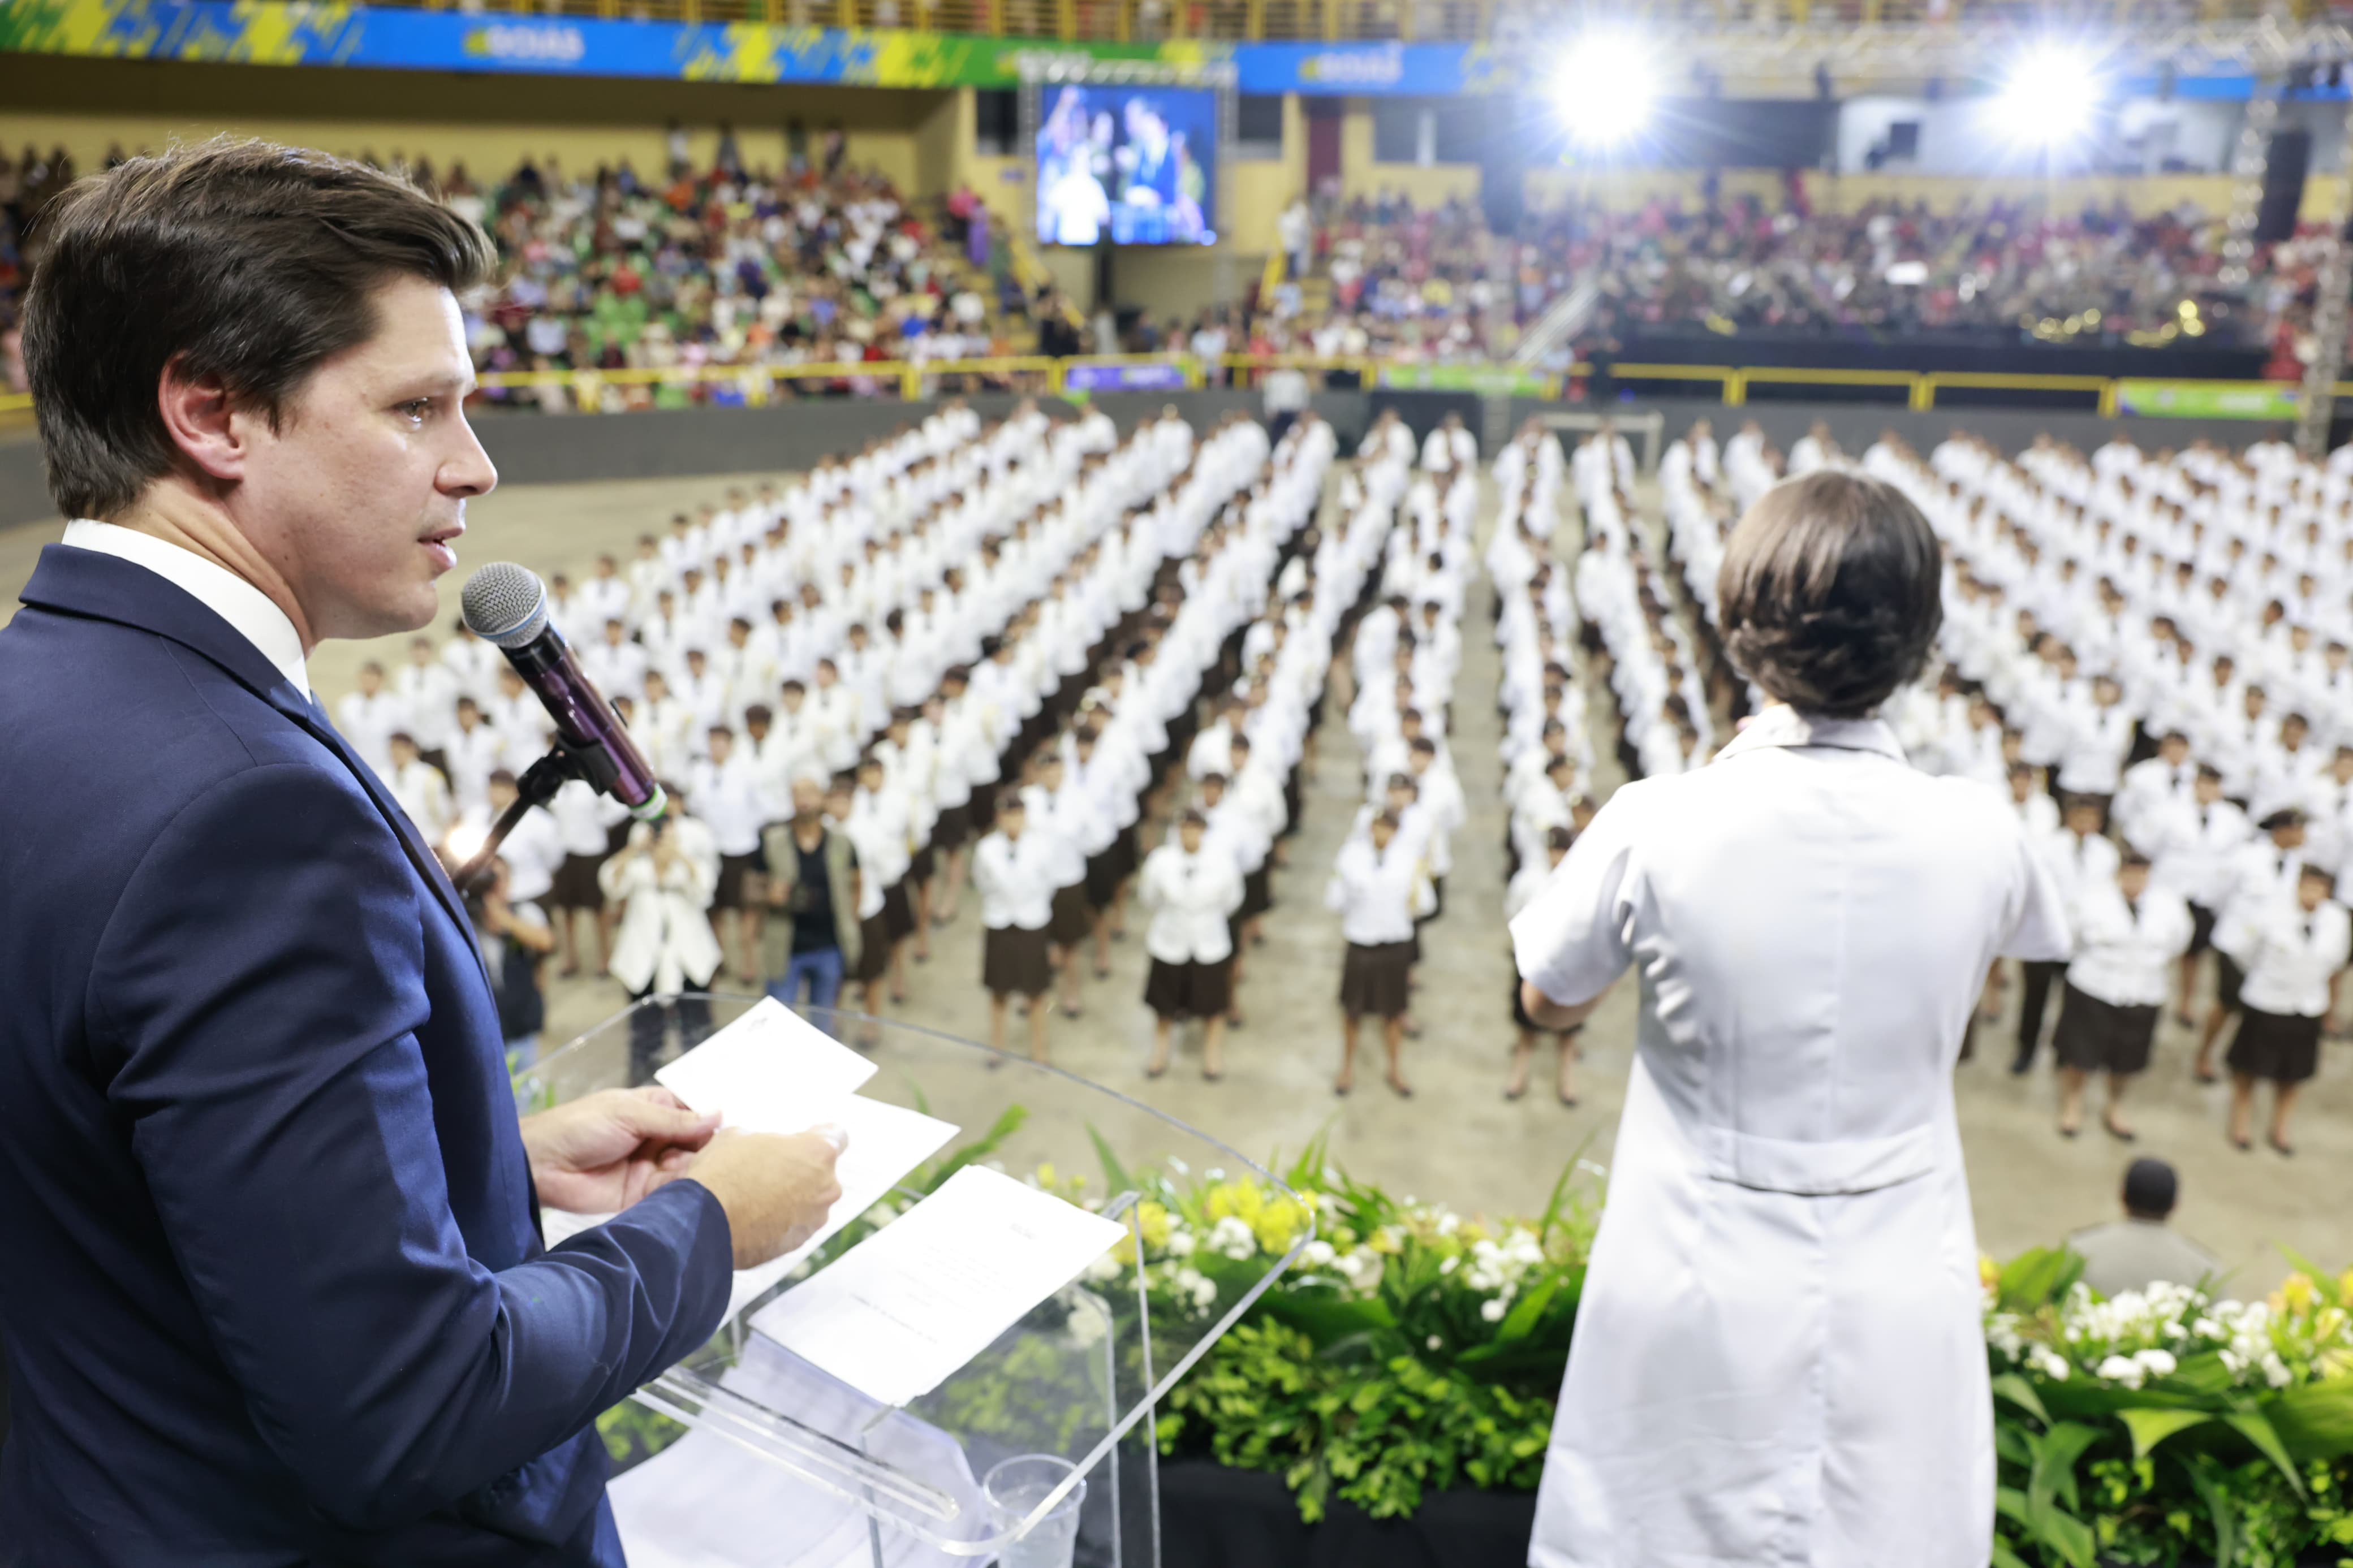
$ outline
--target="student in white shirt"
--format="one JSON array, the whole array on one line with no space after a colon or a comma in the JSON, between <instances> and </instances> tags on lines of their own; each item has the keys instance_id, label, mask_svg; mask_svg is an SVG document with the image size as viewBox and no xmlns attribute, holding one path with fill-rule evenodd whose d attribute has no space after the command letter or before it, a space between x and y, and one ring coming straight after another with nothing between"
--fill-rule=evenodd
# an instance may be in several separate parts
<instances>
[{"instance_id":1,"label":"student in white shirt","mask_svg":"<svg viewBox=\"0 0 2353 1568\"><path fill-rule=\"evenodd\" d=\"M676 998L676 1002L638 1010L631 1018L632 1079L649 1079L663 1040L668 1016L673 1014L688 1044L695 1043L711 1026L710 1004L702 994L721 967L722 953L706 912L715 882L711 867L686 847L688 819L674 813L659 826L635 825L626 844L597 872L604 897L620 912L609 970L634 999Z\"/></svg>"},{"instance_id":2,"label":"student in white shirt","mask_svg":"<svg viewBox=\"0 0 2353 1568\"><path fill-rule=\"evenodd\" d=\"M996 802L993 829L975 847L972 867L974 883L981 900L985 938L982 984L990 995L991 1047L1004 1051L1008 1005L1015 994L1026 998L1031 1059L1042 1063L1048 1061L1047 1026L1052 974L1046 933L1052 916L1053 879L1045 839L1027 833L1027 808L1018 789L1001 791Z\"/></svg>"},{"instance_id":3,"label":"student in white shirt","mask_svg":"<svg viewBox=\"0 0 2353 1568\"><path fill-rule=\"evenodd\" d=\"M456 700L456 721L444 749L453 803L460 813L480 810L485 802L491 775L510 764L505 735L484 721L480 706L471 696Z\"/></svg>"},{"instance_id":4,"label":"student in white shirt","mask_svg":"<svg viewBox=\"0 0 2353 1568\"><path fill-rule=\"evenodd\" d=\"M2235 956L2246 973L2241 991L2244 1015L2227 1058L2232 1082L2229 1137L2242 1151L2252 1147L2251 1125L2256 1081L2267 1079L2274 1086L2274 1109L2265 1141L2282 1155L2295 1153L2288 1126L2301 1085L2316 1071L2319 1040L2334 999L2336 981L2353 954L2353 916L2331 897L2335 882L2325 868L2307 864L2299 869L2292 900L2251 902L2233 910L2217 935L2217 946Z\"/></svg>"},{"instance_id":5,"label":"student in white shirt","mask_svg":"<svg viewBox=\"0 0 2353 1568\"><path fill-rule=\"evenodd\" d=\"M2200 1083L2215 1082L2212 1054L2230 1017L2242 1011L2243 961L2233 947L2221 940L2224 926L2245 928L2266 909L2286 904L2295 898L2299 873L2307 859L2303 852L2306 828L2302 812L2291 808L2274 813L2259 825L2263 837L2246 843L2232 858L2224 899L2219 907L2215 929L2218 975L2215 998L2202 1030L2192 1074Z\"/></svg>"},{"instance_id":6,"label":"student in white shirt","mask_svg":"<svg viewBox=\"0 0 2353 1568\"><path fill-rule=\"evenodd\" d=\"M406 707L397 696L385 689L385 672L381 664L371 660L360 666L356 690L343 698L336 711L336 726L355 752L381 776L390 772L389 739L394 731L406 729Z\"/></svg>"},{"instance_id":7,"label":"student in white shirt","mask_svg":"<svg viewBox=\"0 0 2353 1568\"><path fill-rule=\"evenodd\" d=\"M1233 947L1229 921L1242 901L1242 879L1229 856L1203 848L1208 821L1199 811L1187 811L1179 820L1176 839L1154 850L1143 862L1138 895L1150 918L1145 945L1152 962L1144 999L1155 1015L1155 1045L1145 1075L1158 1079L1168 1068L1172 1025L1197 1018L1202 1023L1203 1075L1212 1082L1222 1078L1221 1048L1226 1014L1231 1003Z\"/></svg>"},{"instance_id":8,"label":"student in white shirt","mask_svg":"<svg viewBox=\"0 0 2353 1568\"><path fill-rule=\"evenodd\" d=\"M419 745L406 730L395 730L386 739L389 766L384 783L428 845L438 844L455 818L448 784L441 771L421 759Z\"/></svg>"},{"instance_id":9,"label":"student in white shirt","mask_svg":"<svg viewBox=\"0 0 2353 1568\"><path fill-rule=\"evenodd\" d=\"M445 747L453 726L459 685L456 671L438 658L430 637L419 636L410 642L410 661L393 677L393 692L405 710L406 727L416 742L422 760L447 775L450 771Z\"/></svg>"},{"instance_id":10,"label":"student in white shirt","mask_svg":"<svg viewBox=\"0 0 2353 1568\"><path fill-rule=\"evenodd\" d=\"M2063 900L2071 904L2083 889L2113 880L2119 858L2116 846L2099 832L2103 808L2096 797L2069 795L2064 802L2064 826L2061 832L2029 840L2030 847L2042 859ZM2022 994L2016 1051L2010 1071L2020 1077L2031 1070L2039 1047L2050 992L2067 968L2067 960L2044 963L2022 962Z\"/></svg>"},{"instance_id":11,"label":"student in white shirt","mask_svg":"<svg viewBox=\"0 0 2353 1568\"><path fill-rule=\"evenodd\" d=\"M1516 970L1511 980L1511 1009L1517 1032L1512 1053L1511 1076L1504 1096L1508 1102L1522 1099L1528 1087L1532 1062L1540 1035L1551 1035L1556 1049L1556 1096L1561 1106L1574 1108L1578 1102L1573 1078L1573 1066L1577 1054L1577 1037L1584 1029L1581 1023L1562 1030L1546 1028L1526 1012ZM1523 864L1508 884L1504 902L1506 926L1530 903L1573 844L1574 834L1566 825L1546 828L1543 844L1545 858Z\"/></svg>"},{"instance_id":12,"label":"student in white shirt","mask_svg":"<svg viewBox=\"0 0 2353 1568\"><path fill-rule=\"evenodd\" d=\"M2187 904L2172 891L2150 886L2150 862L2133 850L2123 855L2113 879L2073 889L2069 918L2075 940L2075 956L2068 966L2060 1017L2053 1037L2061 1086L2060 1132L2072 1139L2081 1129L2084 1084L2092 1073L2105 1073L2109 1089L2101 1124L2113 1136L2129 1142L2137 1135L2120 1112L2126 1084L2147 1068L2175 961L2189 948L2192 926Z\"/></svg>"},{"instance_id":13,"label":"student in white shirt","mask_svg":"<svg viewBox=\"0 0 2353 1568\"><path fill-rule=\"evenodd\" d=\"M1366 836L1353 836L1344 844L1326 889L1325 907L1341 913L1347 947L1339 997L1344 1015L1343 1063L1334 1086L1335 1094L1346 1095L1352 1088L1362 1019L1368 1015L1381 1020L1388 1086L1402 1098L1413 1093L1401 1074L1401 1053L1409 996L1415 931L1413 907L1420 861L1420 846L1402 839L1397 816L1384 811L1371 818Z\"/></svg>"},{"instance_id":14,"label":"student in white shirt","mask_svg":"<svg viewBox=\"0 0 2353 1568\"><path fill-rule=\"evenodd\" d=\"M778 815L760 781L754 758L737 750L734 731L723 723L707 730L706 759L692 765L684 783L694 816L710 826L721 860L711 909L723 950L736 953L740 975L756 984L760 974L761 897L753 881L762 868L762 831Z\"/></svg>"}]
</instances>

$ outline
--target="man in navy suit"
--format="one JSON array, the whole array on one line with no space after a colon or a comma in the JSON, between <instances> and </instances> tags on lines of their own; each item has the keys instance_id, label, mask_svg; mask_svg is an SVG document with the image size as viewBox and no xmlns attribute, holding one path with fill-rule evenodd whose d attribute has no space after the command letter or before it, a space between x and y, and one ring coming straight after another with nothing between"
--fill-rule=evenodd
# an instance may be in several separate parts
<instances>
[{"instance_id":1,"label":"man in navy suit","mask_svg":"<svg viewBox=\"0 0 2353 1568\"><path fill-rule=\"evenodd\" d=\"M517 1123L492 996L465 912L414 826L319 710L302 660L322 638L375 637L427 624L470 498L496 479L459 407L473 381L456 294L486 277L491 256L480 231L394 178L318 153L219 142L130 163L70 189L43 217L47 250L26 305L24 342L53 493L72 524L43 557L0 641L0 1315L16 1425L0 1458L0 1562L64 1565L620 1564L594 1417L711 1335L738 1268L777 1256L810 1233L836 1196L833 1141L721 1133L661 1091L612 1091ZM540 1200L618 1216L549 1252L537 1236Z\"/></svg>"}]
</instances>

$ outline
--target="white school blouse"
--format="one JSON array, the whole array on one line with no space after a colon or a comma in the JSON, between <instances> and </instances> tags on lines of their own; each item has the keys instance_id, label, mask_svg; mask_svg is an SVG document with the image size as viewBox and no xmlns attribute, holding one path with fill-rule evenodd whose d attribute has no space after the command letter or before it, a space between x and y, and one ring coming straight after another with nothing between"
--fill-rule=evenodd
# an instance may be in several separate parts
<instances>
[{"instance_id":1,"label":"white school blouse","mask_svg":"<svg viewBox=\"0 0 2353 1568\"><path fill-rule=\"evenodd\" d=\"M1654 1568L1658 1563L1981 1568L1990 1552L1995 1468L1973 1224L1953 1108L1951 1072L1988 966L1996 954L2058 960L2070 949L2063 902L2002 791L1914 771L1883 722L1810 719L1777 704L1700 770L1619 790L1512 926L1520 974L1563 1005L1590 1000L1630 965L1641 986L1634 1065L1545 1472L1530 1560L1535 1568Z\"/></svg>"}]
</instances>

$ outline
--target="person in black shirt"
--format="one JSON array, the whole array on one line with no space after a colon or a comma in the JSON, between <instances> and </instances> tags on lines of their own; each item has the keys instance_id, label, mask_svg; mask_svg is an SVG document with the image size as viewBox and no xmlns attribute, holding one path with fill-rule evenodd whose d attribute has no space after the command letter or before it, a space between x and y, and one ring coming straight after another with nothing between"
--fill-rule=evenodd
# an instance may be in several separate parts
<instances>
[{"instance_id":1,"label":"person in black shirt","mask_svg":"<svg viewBox=\"0 0 2353 1568\"><path fill-rule=\"evenodd\" d=\"M825 1013L835 1006L846 972L860 959L861 932L858 912L861 878L856 853L847 835L828 823L822 813L824 789L817 778L805 776L793 780L793 818L764 829L761 854L765 904L790 918L767 921L764 931L764 970L772 976L766 993L789 1006L797 1006L805 984L809 1009Z\"/></svg>"}]
</instances>

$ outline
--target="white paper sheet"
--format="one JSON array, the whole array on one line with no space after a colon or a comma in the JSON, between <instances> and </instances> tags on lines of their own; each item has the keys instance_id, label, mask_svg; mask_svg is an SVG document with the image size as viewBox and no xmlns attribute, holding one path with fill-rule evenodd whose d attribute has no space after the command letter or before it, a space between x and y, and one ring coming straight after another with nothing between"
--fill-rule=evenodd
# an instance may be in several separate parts
<instances>
[{"instance_id":1,"label":"white paper sheet","mask_svg":"<svg viewBox=\"0 0 2353 1568\"><path fill-rule=\"evenodd\" d=\"M1124 1235L1124 1226L998 1173L968 1165L900 1219L764 1309L752 1321L754 1328L841 1381L890 1405L902 1405L930 1391L983 1351L1038 1303L1071 1281Z\"/></svg>"},{"instance_id":2,"label":"white paper sheet","mask_svg":"<svg viewBox=\"0 0 2353 1568\"><path fill-rule=\"evenodd\" d=\"M769 996L701 1044L655 1072L655 1079L699 1113L721 1112L726 1125L757 1132L795 1133L815 1125L833 1104L863 1085L877 1070L876 1063L837 1041Z\"/></svg>"},{"instance_id":3,"label":"white paper sheet","mask_svg":"<svg viewBox=\"0 0 2353 1568\"><path fill-rule=\"evenodd\" d=\"M839 1231L880 1202L913 1169L939 1151L959 1130L956 1126L909 1110L856 1095L838 1101L827 1119L847 1131L848 1142L835 1171L843 1195L834 1205L825 1225L802 1247L766 1264L736 1272L727 1315L731 1320Z\"/></svg>"},{"instance_id":4,"label":"white paper sheet","mask_svg":"<svg viewBox=\"0 0 2353 1568\"><path fill-rule=\"evenodd\" d=\"M886 1195L896 1184L957 1133L955 1125L853 1093L878 1070L873 1062L827 1035L769 997L655 1074L656 1079L698 1112L721 1112L727 1127L790 1135L824 1123L841 1127L849 1140L836 1172L844 1194L830 1210L826 1225L803 1247L755 1268L736 1271L727 1314L731 1319L785 1277L797 1263ZM613 1216L543 1211L543 1234L549 1247Z\"/></svg>"}]
</instances>

